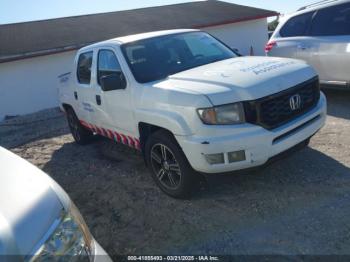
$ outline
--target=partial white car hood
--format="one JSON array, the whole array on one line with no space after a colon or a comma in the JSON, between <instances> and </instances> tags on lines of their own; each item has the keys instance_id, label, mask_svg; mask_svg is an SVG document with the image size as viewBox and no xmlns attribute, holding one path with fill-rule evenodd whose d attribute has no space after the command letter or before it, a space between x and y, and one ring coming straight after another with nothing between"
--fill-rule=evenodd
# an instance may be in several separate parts
<instances>
[{"instance_id":1,"label":"partial white car hood","mask_svg":"<svg viewBox=\"0 0 350 262\"><path fill-rule=\"evenodd\" d=\"M160 86L171 89L186 90L193 93L200 93L207 96L214 105L225 104L240 101L252 100L276 93L306 81L317 75L313 68L302 61L293 59L264 57L239 57L213 63L195 68L172 75L162 82Z\"/></svg>"},{"instance_id":2,"label":"partial white car hood","mask_svg":"<svg viewBox=\"0 0 350 262\"><path fill-rule=\"evenodd\" d=\"M31 164L12 153L0 147L0 255L22 254L23 255L28 254L38 244L52 224L60 215L60 213L69 200L68 195L46 174Z\"/></svg>"}]
</instances>

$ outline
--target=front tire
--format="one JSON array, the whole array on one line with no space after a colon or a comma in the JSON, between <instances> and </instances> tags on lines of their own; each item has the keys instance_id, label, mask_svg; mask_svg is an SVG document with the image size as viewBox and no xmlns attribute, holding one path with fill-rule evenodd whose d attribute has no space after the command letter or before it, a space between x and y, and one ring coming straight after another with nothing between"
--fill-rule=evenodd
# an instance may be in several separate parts
<instances>
[{"instance_id":1,"label":"front tire","mask_svg":"<svg viewBox=\"0 0 350 262\"><path fill-rule=\"evenodd\" d=\"M89 130L82 126L73 109L69 108L67 111L67 119L70 130L75 141L77 143L81 145L85 145L92 141L93 133Z\"/></svg>"},{"instance_id":2,"label":"front tire","mask_svg":"<svg viewBox=\"0 0 350 262\"><path fill-rule=\"evenodd\" d=\"M162 191L171 196L177 198L188 198L193 191L197 176L196 172L192 168L182 150L171 133L163 130L151 134L146 143L145 149L146 159L149 168L153 179Z\"/></svg>"}]
</instances>

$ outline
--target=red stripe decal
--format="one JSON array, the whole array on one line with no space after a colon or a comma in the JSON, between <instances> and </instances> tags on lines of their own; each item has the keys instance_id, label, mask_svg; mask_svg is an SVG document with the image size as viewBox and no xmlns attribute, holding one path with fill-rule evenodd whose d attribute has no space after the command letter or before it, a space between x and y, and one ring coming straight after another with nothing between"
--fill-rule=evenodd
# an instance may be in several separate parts
<instances>
[{"instance_id":1,"label":"red stripe decal","mask_svg":"<svg viewBox=\"0 0 350 262\"><path fill-rule=\"evenodd\" d=\"M135 148L135 143L133 138L129 136L127 137L129 141L129 145L134 148Z\"/></svg>"},{"instance_id":2,"label":"red stripe decal","mask_svg":"<svg viewBox=\"0 0 350 262\"><path fill-rule=\"evenodd\" d=\"M97 132L98 134L103 135L102 129L96 126Z\"/></svg>"},{"instance_id":3,"label":"red stripe decal","mask_svg":"<svg viewBox=\"0 0 350 262\"><path fill-rule=\"evenodd\" d=\"M110 140L111 139L110 134L108 129L105 129L106 134L106 138L107 136Z\"/></svg>"},{"instance_id":4,"label":"red stripe decal","mask_svg":"<svg viewBox=\"0 0 350 262\"><path fill-rule=\"evenodd\" d=\"M115 139L117 142L121 142L121 137L116 131L115 133L114 131Z\"/></svg>"},{"instance_id":5,"label":"red stripe decal","mask_svg":"<svg viewBox=\"0 0 350 262\"><path fill-rule=\"evenodd\" d=\"M128 140L126 136L122 134L120 134L122 138L122 143L128 145Z\"/></svg>"},{"instance_id":6,"label":"red stripe decal","mask_svg":"<svg viewBox=\"0 0 350 262\"><path fill-rule=\"evenodd\" d=\"M135 148L139 150L141 149L140 141L139 140L135 138L134 141L135 139Z\"/></svg>"},{"instance_id":7,"label":"red stripe decal","mask_svg":"<svg viewBox=\"0 0 350 262\"><path fill-rule=\"evenodd\" d=\"M82 125L87 128L90 129L89 124L84 121L80 120L81 125Z\"/></svg>"},{"instance_id":8,"label":"red stripe decal","mask_svg":"<svg viewBox=\"0 0 350 262\"><path fill-rule=\"evenodd\" d=\"M103 136L107 136L106 137L108 136L106 129L102 128Z\"/></svg>"},{"instance_id":9,"label":"red stripe decal","mask_svg":"<svg viewBox=\"0 0 350 262\"><path fill-rule=\"evenodd\" d=\"M115 142L118 142L117 136L116 132L112 131L113 138Z\"/></svg>"},{"instance_id":10,"label":"red stripe decal","mask_svg":"<svg viewBox=\"0 0 350 262\"><path fill-rule=\"evenodd\" d=\"M133 137L122 134L119 133L111 130L102 128L86 122L82 120L79 120L81 124L82 125L87 128L100 135L107 137L112 140L115 140L116 142L120 142L124 144L139 150L141 149L140 142L137 138L133 138Z\"/></svg>"},{"instance_id":11,"label":"red stripe decal","mask_svg":"<svg viewBox=\"0 0 350 262\"><path fill-rule=\"evenodd\" d=\"M113 140L113 134L111 130L107 130L108 136L109 138Z\"/></svg>"}]
</instances>

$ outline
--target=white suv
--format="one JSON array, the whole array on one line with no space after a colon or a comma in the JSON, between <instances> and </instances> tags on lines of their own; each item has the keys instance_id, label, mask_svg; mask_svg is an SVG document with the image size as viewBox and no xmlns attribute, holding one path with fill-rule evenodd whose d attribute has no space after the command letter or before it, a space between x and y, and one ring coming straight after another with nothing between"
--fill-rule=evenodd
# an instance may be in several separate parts
<instances>
[{"instance_id":1,"label":"white suv","mask_svg":"<svg viewBox=\"0 0 350 262\"><path fill-rule=\"evenodd\" d=\"M190 193L197 171L207 173L218 173L242 169L262 165L270 158L310 138L323 126L326 116L326 98L319 89L318 77L314 69L302 61L293 59L260 57L240 57L222 43L204 32L196 30L171 30L128 36L109 40L82 48L78 52L72 69L74 73L61 75L60 95L61 107L67 114L69 126L76 141L81 144L87 143L95 133L142 151L155 181L164 192L175 197L181 197Z\"/></svg>"},{"instance_id":2,"label":"white suv","mask_svg":"<svg viewBox=\"0 0 350 262\"><path fill-rule=\"evenodd\" d=\"M349 67L350 61L350 0L331 0L325 1L301 8L295 13L289 16L283 18L265 48L266 53L270 56L295 58L304 60L314 67L319 75L321 84L329 86L350 87L350 71Z\"/></svg>"}]
</instances>

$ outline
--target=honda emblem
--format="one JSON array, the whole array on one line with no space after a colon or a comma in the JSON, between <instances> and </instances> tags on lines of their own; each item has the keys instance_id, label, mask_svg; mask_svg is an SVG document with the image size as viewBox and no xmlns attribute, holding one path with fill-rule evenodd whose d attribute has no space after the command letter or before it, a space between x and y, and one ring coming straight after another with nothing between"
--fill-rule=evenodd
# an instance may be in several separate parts
<instances>
[{"instance_id":1,"label":"honda emblem","mask_svg":"<svg viewBox=\"0 0 350 262\"><path fill-rule=\"evenodd\" d=\"M292 111L294 111L300 109L301 105L301 96L298 94L291 96L289 100L290 107Z\"/></svg>"}]
</instances>

